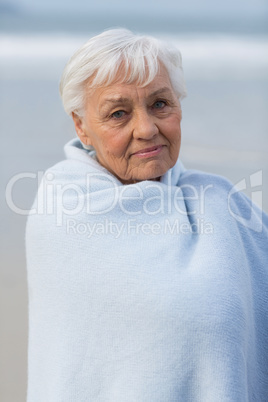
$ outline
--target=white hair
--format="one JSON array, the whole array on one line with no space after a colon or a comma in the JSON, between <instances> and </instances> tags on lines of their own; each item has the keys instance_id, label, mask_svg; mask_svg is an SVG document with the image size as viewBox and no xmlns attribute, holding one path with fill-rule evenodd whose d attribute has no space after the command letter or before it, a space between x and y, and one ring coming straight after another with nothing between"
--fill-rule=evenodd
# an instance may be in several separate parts
<instances>
[{"instance_id":1,"label":"white hair","mask_svg":"<svg viewBox=\"0 0 268 402\"><path fill-rule=\"evenodd\" d=\"M163 64L167 70L174 91L179 100L186 96L186 87L183 75L181 55L178 49L167 44L153 37L136 35L126 29L112 29L93 37L82 46L71 58L65 67L62 76L60 84L60 93L66 113L70 115L74 112L81 116L83 115L85 102L85 86L88 89L103 86L107 86L118 80L118 73L120 68L120 83L137 83L137 85L142 87L148 85L155 77L159 70L159 63Z\"/></svg>"}]
</instances>

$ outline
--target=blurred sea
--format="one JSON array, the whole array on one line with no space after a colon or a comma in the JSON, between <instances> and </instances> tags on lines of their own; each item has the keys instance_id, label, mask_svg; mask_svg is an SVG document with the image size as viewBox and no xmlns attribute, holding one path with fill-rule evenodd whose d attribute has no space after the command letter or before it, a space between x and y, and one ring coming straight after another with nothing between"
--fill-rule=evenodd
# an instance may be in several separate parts
<instances>
[{"instance_id":1,"label":"blurred sea","mask_svg":"<svg viewBox=\"0 0 268 402\"><path fill-rule=\"evenodd\" d=\"M262 170L263 183L260 189L263 194L263 208L268 211L268 37L264 22L248 23L238 21L206 21L161 21L161 29L157 21L150 23L144 18L115 21L111 24L108 18L91 18L90 23L84 18L75 20L63 18L25 17L3 14L0 18L0 111L1 147L0 151L1 185L4 190L13 176L20 173L43 171L63 158L63 145L76 135L71 120L64 112L58 92L58 85L63 67L73 52L91 36L111 27L121 25L139 32L145 32L172 42L181 50L189 97L182 101L183 118L181 158L187 168L196 168L226 176L235 184L245 179L247 184L246 192L251 195L250 175ZM2 329L0 343L2 361L0 369L0 400L7 402L25 401L26 376L27 302L24 245L24 232L26 216L10 211L2 194L1 201L1 225L0 230L2 259L0 293L2 309ZM12 189L12 200L17 207L26 210L30 207L37 189L37 180L29 178L17 182Z\"/></svg>"}]
</instances>

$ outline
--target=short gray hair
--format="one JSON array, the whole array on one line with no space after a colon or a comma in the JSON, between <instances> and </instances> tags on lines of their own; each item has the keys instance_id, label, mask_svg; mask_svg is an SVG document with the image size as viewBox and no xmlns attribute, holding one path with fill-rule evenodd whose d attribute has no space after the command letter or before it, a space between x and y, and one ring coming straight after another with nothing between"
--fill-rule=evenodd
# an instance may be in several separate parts
<instances>
[{"instance_id":1,"label":"short gray hair","mask_svg":"<svg viewBox=\"0 0 268 402\"><path fill-rule=\"evenodd\" d=\"M62 76L60 84L60 93L66 113L70 115L74 112L81 116L83 115L85 102L85 87L90 78L89 88L96 88L102 86L107 86L111 84L115 81L119 68L122 75L121 83L132 83L136 82L138 86L146 86L154 79L158 72L159 68L159 62L163 64L167 70L174 91L179 100L186 96L186 87L183 75L181 55L178 49L163 42L153 37L137 35L126 29L113 29L105 31L99 35L93 37L82 46L71 58L65 67Z\"/></svg>"}]
</instances>

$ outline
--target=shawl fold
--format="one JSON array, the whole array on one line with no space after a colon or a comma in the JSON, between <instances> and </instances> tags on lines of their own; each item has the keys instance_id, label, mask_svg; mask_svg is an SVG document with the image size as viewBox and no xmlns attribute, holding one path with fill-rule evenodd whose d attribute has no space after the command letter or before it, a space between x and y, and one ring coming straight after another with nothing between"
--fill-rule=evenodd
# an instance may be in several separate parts
<instances>
[{"instance_id":1,"label":"shawl fold","mask_svg":"<svg viewBox=\"0 0 268 402\"><path fill-rule=\"evenodd\" d=\"M157 182L147 181L124 186L95 160L93 151L84 150L78 140L72 140L65 148L67 158L48 170L44 175L27 223L26 238L29 302L28 402L216 402L268 401L268 242L268 217L243 194L235 190L231 183L222 177L185 169L180 161Z\"/></svg>"}]
</instances>

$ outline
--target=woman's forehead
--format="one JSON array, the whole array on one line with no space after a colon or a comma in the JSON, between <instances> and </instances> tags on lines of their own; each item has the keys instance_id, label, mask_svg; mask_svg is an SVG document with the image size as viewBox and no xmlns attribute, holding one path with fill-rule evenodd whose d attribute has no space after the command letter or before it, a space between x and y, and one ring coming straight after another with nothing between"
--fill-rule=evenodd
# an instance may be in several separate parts
<instances>
[{"instance_id":1,"label":"woman's forehead","mask_svg":"<svg viewBox=\"0 0 268 402\"><path fill-rule=\"evenodd\" d=\"M116 85L104 88L100 88L96 90L93 97L91 98L90 103L96 103L100 109L107 107L112 107L118 105L132 104L135 102L148 102L153 101L156 97L175 98L175 95L171 87L164 86L157 89L157 90L149 85L146 87L138 87L133 84L129 85Z\"/></svg>"}]
</instances>

